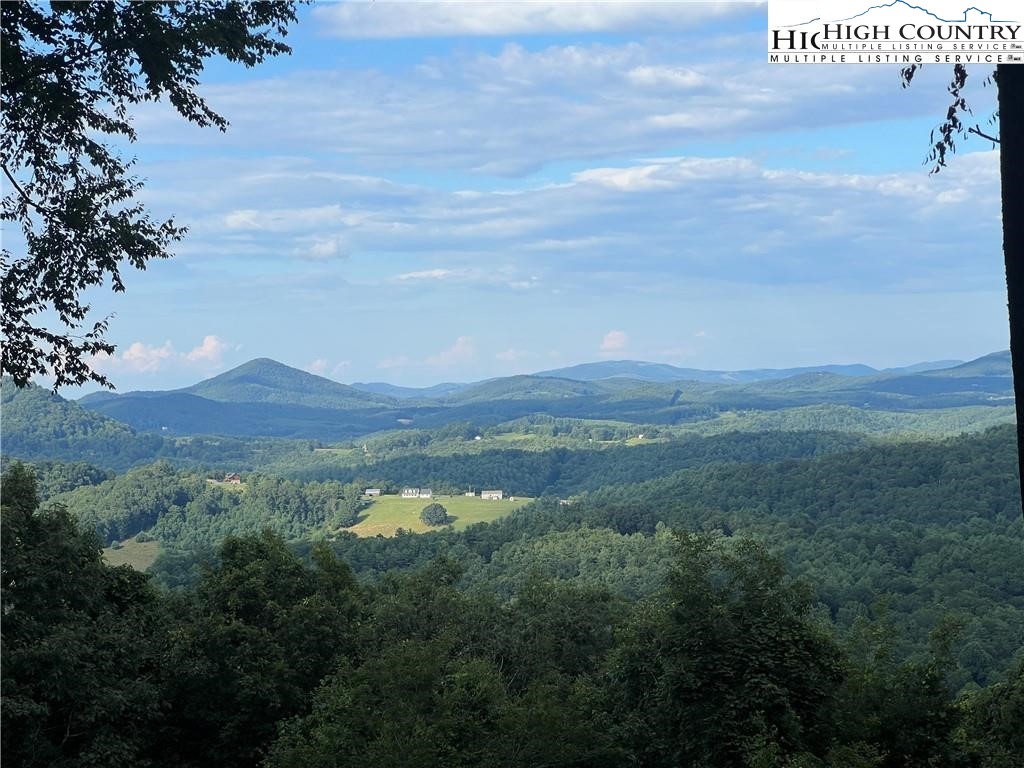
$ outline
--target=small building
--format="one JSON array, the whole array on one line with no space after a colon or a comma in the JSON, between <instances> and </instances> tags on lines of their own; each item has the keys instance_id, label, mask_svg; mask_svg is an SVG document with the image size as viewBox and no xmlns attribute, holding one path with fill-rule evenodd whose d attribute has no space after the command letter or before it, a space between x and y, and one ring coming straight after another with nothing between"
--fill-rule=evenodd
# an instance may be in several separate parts
<instances>
[{"instance_id":1,"label":"small building","mask_svg":"<svg viewBox=\"0 0 1024 768\"><path fill-rule=\"evenodd\" d=\"M503 491L499 490L482 490L481 493L481 499L486 500L502 500L504 496Z\"/></svg>"},{"instance_id":2,"label":"small building","mask_svg":"<svg viewBox=\"0 0 1024 768\"><path fill-rule=\"evenodd\" d=\"M403 488L401 492L401 498L420 498L420 488Z\"/></svg>"},{"instance_id":3,"label":"small building","mask_svg":"<svg viewBox=\"0 0 1024 768\"><path fill-rule=\"evenodd\" d=\"M424 499L429 499L433 497L432 489L428 488L419 489L419 498Z\"/></svg>"},{"instance_id":4,"label":"small building","mask_svg":"<svg viewBox=\"0 0 1024 768\"><path fill-rule=\"evenodd\" d=\"M466 497L475 497L476 495L474 491L468 491L464 493L465 498Z\"/></svg>"},{"instance_id":5,"label":"small building","mask_svg":"<svg viewBox=\"0 0 1024 768\"><path fill-rule=\"evenodd\" d=\"M368 497L377 497L381 496L381 488L368 488L364 491L364 495Z\"/></svg>"},{"instance_id":6,"label":"small building","mask_svg":"<svg viewBox=\"0 0 1024 768\"><path fill-rule=\"evenodd\" d=\"M232 484L241 484L242 481L239 473L226 473L222 482Z\"/></svg>"}]
</instances>

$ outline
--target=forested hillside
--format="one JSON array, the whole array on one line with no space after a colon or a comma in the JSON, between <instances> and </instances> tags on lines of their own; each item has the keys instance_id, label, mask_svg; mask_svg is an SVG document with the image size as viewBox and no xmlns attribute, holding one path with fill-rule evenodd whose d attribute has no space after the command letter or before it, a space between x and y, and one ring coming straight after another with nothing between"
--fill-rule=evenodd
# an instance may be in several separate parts
<instances>
[{"instance_id":1,"label":"forested hillside","mask_svg":"<svg viewBox=\"0 0 1024 768\"><path fill-rule=\"evenodd\" d=\"M59 508L39 510L31 473L16 464L3 477L4 704L2 736L5 759L30 768L59 765L238 766L482 766L810 766L896 768L921 765L1013 767L1022 746L1018 717L1024 697L1024 665L1010 666L1003 681L951 698L948 675L955 670L956 628L947 622L936 628L934 644L920 659L900 660L884 621L861 618L844 634L816 608L813 590L757 544L745 538L683 535L659 545L669 556L648 597L631 603L606 589L534 574L516 588L516 600L459 587L464 569L450 557L364 585L323 543L314 546L305 564L274 534L227 539L194 585L171 597L158 592L141 573L103 565L96 540Z\"/></svg>"},{"instance_id":2,"label":"forested hillside","mask_svg":"<svg viewBox=\"0 0 1024 768\"><path fill-rule=\"evenodd\" d=\"M1002 404L999 358L935 372L860 377L871 391L856 393L848 377L820 372L744 385L687 384L668 392L658 383L520 378L461 388L443 404L370 402L344 388L318 383L300 405L289 401L290 370L263 362L191 392L89 398L137 410L154 426L165 414L149 402L202 401L202 411L188 411L206 428L301 433L305 422L353 436L376 422L388 428L354 439L332 441L141 432L37 388L4 392L5 602L6 681L5 724L5 750L30 765L99 759L114 750L151 765L389 765L396 742L420 764L674 765L679 764L903 768L921 764L1001 768L1013 767L1024 641L1024 571L1020 559L1021 522L1010 406ZM371 506L366 487L394 494L407 485L450 495L488 488L538 501L506 508L467 528L360 538L353 531ZM67 584L18 576L72 558L82 604L50 613L44 606ZM151 579L98 562L100 544L148 552ZM32 647L58 634L81 652L41 659ZM36 685L39 662L81 682L69 687ZM65 741L58 729L86 712L80 736ZM130 701L134 732L110 731ZM691 729L706 717L729 727ZM243 483L222 483L225 473L241 471ZM722 675L692 677L692 664ZM862 396L884 405L839 404ZM87 690L98 679L110 697ZM886 712L885 726L864 711ZM55 534L70 543L53 551ZM365 709L381 713L365 726Z\"/></svg>"},{"instance_id":3,"label":"forested hillside","mask_svg":"<svg viewBox=\"0 0 1024 768\"><path fill-rule=\"evenodd\" d=\"M168 584L182 584L194 576L195 553L207 553L228 535L269 529L297 543L327 539L361 577L375 579L395 570L424 566L443 553L464 563L467 586L512 598L533 573L636 599L652 595L662 580L670 530L700 531L755 538L783 556L793 573L807 577L817 599L841 628L851 628L859 618L889 616L899 632L893 646L904 658L925 652L930 634L949 612L964 622L956 687L1006 673L1024 636L1024 573L1018 556L1021 531L1012 428L1003 427L980 434L939 441L870 444L849 435L824 433L736 434L590 451L510 451L387 460L373 465L366 476L350 470L331 476L287 480L271 474L250 473L241 488L210 482L204 475L161 463L54 497L108 543L140 535L159 541L164 551L153 571ZM545 498L501 520L462 531L361 540L345 532L367 505L361 490L372 485L396 492L405 485L458 493L472 485Z\"/></svg>"},{"instance_id":4,"label":"forested hillside","mask_svg":"<svg viewBox=\"0 0 1024 768\"><path fill-rule=\"evenodd\" d=\"M139 434L124 423L103 416L35 385L19 388L5 376L0 385L3 419L3 451L5 456L29 459L49 459L92 462L107 467L122 468L153 458L163 445L163 438L157 435Z\"/></svg>"}]
</instances>

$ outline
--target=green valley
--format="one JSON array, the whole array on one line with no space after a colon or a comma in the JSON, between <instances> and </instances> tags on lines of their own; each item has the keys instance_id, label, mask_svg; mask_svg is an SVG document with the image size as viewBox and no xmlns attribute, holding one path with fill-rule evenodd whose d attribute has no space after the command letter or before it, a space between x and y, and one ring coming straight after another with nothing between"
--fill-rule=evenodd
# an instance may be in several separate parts
<instances>
[{"instance_id":1,"label":"green valley","mask_svg":"<svg viewBox=\"0 0 1024 768\"><path fill-rule=\"evenodd\" d=\"M893 760L974 759L984 744L1009 744L990 714L1016 693L1024 658L1024 575L1011 406L1006 405L1003 358L998 355L952 368L854 376L824 370L736 383L518 377L448 390L438 398L365 393L261 361L178 393L88 397L82 405L35 389L4 389L5 530L39 527L79 537L81 581L115 579L134 585L132 612L103 626L145 636L139 655L102 674L130 687L135 662L160 670L167 653L177 660L148 684L163 713L143 716L147 727L200 735L201 752L157 736L149 762L206 766L206 751L218 748L229 763L256 745L270 766L308 759L312 739L334 757L344 744L369 761L388 742L387 730L425 721L447 733L479 705L445 699L457 679L501 716L499 731L516 740L538 733L529 761L586 756L587 764L610 764L666 749L662 706L644 703L647 689L700 713L731 713L752 728L750 737L691 743L686 754L726 767L719 752L754 754L795 721L819 730L822 742L792 736L793 754L815 766L897 768ZM431 692L409 720L397 710L368 731L354 730L353 702L413 700L397 669L415 670L416 690ZM766 675L788 714L769 725L742 708L762 695L742 682L747 675ZM716 700L699 693L715 679L699 677L684 695L675 666L695 660L729 671ZM284 437L281 417L300 425L346 424L348 438ZM529 712L540 706L568 738L561 758ZM290 698L288 708L244 709L254 685ZM209 703L203 682L213 673L234 691L227 711ZM35 569L39 556L20 539L5 539L5 559ZM203 434L146 426L174 418L183 430L197 401L204 403ZM84 645L105 640L70 613L58 621ZM899 737L855 714L863 707L882 708L900 729ZM208 717L234 720L247 740L203 729ZM24 519L7 500L21 494L44 510ZM261 682L235 672L252 663L277 670ZM117 421L130 405L150 421ZM312 656L297 636L323 637ZM480 744L472 748L494 760L511 759ZM923 706L932 713L919 722L906 717ZM751 640L729 657L735 637ZM729 616L724 631L709 616ZM493 488L502 500L480 497Z\"/></svg>"}]
</instances>

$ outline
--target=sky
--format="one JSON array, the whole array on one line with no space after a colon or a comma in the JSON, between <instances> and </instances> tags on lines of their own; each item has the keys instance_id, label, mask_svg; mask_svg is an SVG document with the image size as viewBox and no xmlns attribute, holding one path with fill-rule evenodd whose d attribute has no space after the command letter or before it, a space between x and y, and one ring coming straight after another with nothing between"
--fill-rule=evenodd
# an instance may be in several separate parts
<instances>
[{"instance_id":1,"label":"sky","mask_svg":"<svg viewBox=\"0 0 1024 768\"><path fill-rule=\"evenodd\" d=\"M1008 346L999 210L998 152L973 136L939 175L924 163L930 132L946 113L949 66L930 65L904 90L897 65L790 66L767 64L767 6L762 3L398 3L379 0L306 5L288 38L294 53L249 70L221 62L210 63L200 92L232 124L226 134L189 125L165 104L143 105L134 112L139 141L129 148L146 183L142 198L154 213L190 227L173 258L125 275L126 293L89 292L96 318L113 314L108 334L118 351L92 363L122 391L181 387L261 356L344 382L386 381L411 386L511 375L600 359L638 359L698 368L731 369L861 362L881 368L937 359L976 357ZM979 69L969 81L967 95L983 124L995 100Z\"/></svg>"}]
</instances>

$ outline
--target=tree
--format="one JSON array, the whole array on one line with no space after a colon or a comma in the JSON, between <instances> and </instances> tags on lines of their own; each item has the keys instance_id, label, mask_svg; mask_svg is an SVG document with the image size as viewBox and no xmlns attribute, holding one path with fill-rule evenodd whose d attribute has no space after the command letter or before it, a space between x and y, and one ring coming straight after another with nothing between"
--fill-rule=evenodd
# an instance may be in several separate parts
<instances>
[{"instance_id":1,"label":"tree","mask_svg":"<svg viewBox=\"0 0 1024 768\"><path fill-rule=\"evenodd\" d=\"M16 462L4 474L0 557L3 624L2 641L2 681L3 707L0 713L3 755L12 765L62 767L90 765L133 766L146 764L147 735L159 727L162 695L154 680L163 616L161 600L145 576L126 566L111 569L102 562L100 544L94 534L81 531L63 507L38 509L38 496L31 470Z\"/></svg>"},{"instance_id":2,"label":"tree","mask_svg":"<svg viewBox=\"0 0 1024 768\"><path fill-rule=\"evenodd\" d=\"M1024 65L999 65L989 78L998 89L998 108L993 120L998 117L999 136L995 137L982 130L978 124L966 125L960 115L971 115L971 110L962 92L968 78L967 67L957 63L949 88L952 99L945 120L938 128L938 140L934 142L929 158L934 164L933 173L946 166L947 155L955 152L957 139L973 133L1000 145L1003 242L1010 335L1010 347L1016 409L1018 456L1018 474L1021 484L1022 509L1024 509L1024 196L1020 193L1024 186ZM913 65L902 70L904 85L909 85L920 65Z\"/></svg>"},{"instance_id":3,"label":"tree","mask_svg":"<svg viewBox=\"0 0 1024 768\"><path fill-rule=\"evenodd\" d=\"M137 139L129 109L138 103L165 99L189 122L226 130L227 120L212 110L196 91L205 60L218 55L248 67L291 50L280 40L296 17L293 2L165 1L140 3L119 0L103 2L0 3L0 91L3 103L0 146L5 188L1 220L17 223L23 242L2 251L3 346L0 365L22 387L36 374L50 374L56 387L92 381L110 386L108 379L89 367L90 356L115 349L104 337L109 318L87 322L90 307L80 296L86 288L108 282L116 293L124 290L121 265L144 269L152 259L169 257L171 248L187 231L172 220L156 221L136 198L143 182L132 171L134 160L122 158L111 142Z\"/></svg>"},{"instance_id":4,"label":"tree","mask_svg":"<svg viewBox=\"0 0 1024 768\"><path fill-rule=\"evenodd\" d=\"M975 693L961 703L964 715L961 737L966 743L966 747L980 768L1012 768L1020 763L1020 755L1024 754L1024 732L1020 727L1024 713L1024 661L1020 661L1007 680Z\"/></svg>"},{"instance_id":5,"label":"tree","mask_svg":"<svg viewBox=\"0 0 1024 768\"><path fill-rule=\"evenodd\" d=\"M238 767L259 765L282 719L306 713L311 692L338 662L356 651L355 634L364 613L362 591L347 567L323 543L312 550L313 569L302 563L281 538L265 530L260 536L228 537L219 550L219 565L205 573L194 591L187 595L182 618L171 634L165 651L161 689L168 703L164 727L150 738L167 765Z\"/></svg>"},{"instance_id":6,"label":"tree","mask_svg":"<svg viewBox=\"0 0 1024 768\"><path fill-rule=\"evenodd\" d=\"M733 766L762 764L773 755L814 763L810 755L824 756L830 747L832 697L843 676L841 654L828 629L817 617L812 592L806 584L790 580L781 561L770 556L762 545L748 540L723 541L707 536L683 536L679 542L679 555L665 591L657 600L640 603L605 667L611 717L642 763L648 766Z\"/></svg>"},{"instance_id":7,"label":"tree","mask_svg":"<svg viewBox=\"0 0 1024 768\"><path fill-rule=\"evenodd\" d=\"M420 520L428 526L442 526L448 524L451 519L448 515L447 510L444 506L437 502L433 502L422 509L420 516Z\"/></svg>"}]
</instances>

